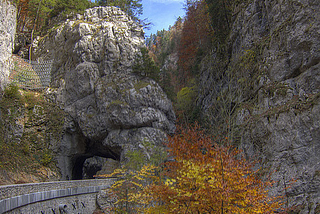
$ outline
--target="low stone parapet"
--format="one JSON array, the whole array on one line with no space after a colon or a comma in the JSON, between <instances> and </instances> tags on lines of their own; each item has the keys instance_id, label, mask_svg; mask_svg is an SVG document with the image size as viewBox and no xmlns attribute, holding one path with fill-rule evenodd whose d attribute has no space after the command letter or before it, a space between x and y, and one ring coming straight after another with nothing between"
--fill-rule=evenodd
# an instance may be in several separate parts
<instances>
[{"instance_id":1,"label":"low stone parapet","mask_svg":"<svg viewBox=\"0 0 320 214\"><path fill-rule=\"evenodd\" d=\"M29 184L11 185L0 187L0 213L58 213L62 211L67 211L68 208L71 214L73 209L75 213L91 213L95 208L95 196L100 190L109 188L114 180L112 179L98 179L96 180L89 180L69 181L53 182Z\"/></svg>"}]
</instances>

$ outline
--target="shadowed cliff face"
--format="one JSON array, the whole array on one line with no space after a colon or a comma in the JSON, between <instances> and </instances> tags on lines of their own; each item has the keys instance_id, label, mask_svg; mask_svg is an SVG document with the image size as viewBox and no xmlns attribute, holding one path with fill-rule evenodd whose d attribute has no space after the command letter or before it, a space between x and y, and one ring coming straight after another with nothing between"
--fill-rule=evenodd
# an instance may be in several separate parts
<instances>
[{"instance_id":1,"label":"shadowed cliff face","mask_svg":"<svg viewBox=\"0 0 320 214\"><path fill-rule=\"evenodd\" d=\"M229 57L227 66L219 64L219 60L214 54L203 61L203 68L201 72L199 102L204 114L209 118L213 118L221 112L215 112L211 109L218 105L219 96L228 99L227 107L232 103L236 108L232 113L234 133L238 141L249 157L258 157L262 162L264 169L275 171L272 178L277 181L273 191L274 195L285 190L287 206L297 206L301 213L319 213L320 207L320 179L319 175L320 169L319 160L320 148L320 106L319 102L320 82L320 13L320 2L313 0L289 1L273 1L256 0L240 5L234 9L234 20L228 42ZM227 75L219 72L218 67L228 67ZM296 180L288 190L283 189L290 183L290 179Z\"/></svg>"},{"instance_id":2,"label":"shadowed cliff face","mask_svg":"<svg viewBox=\"0 0 320 214\"><path fill-rule=\"evenodd\" d=\"M14 5L7 1L1 1L0 4L0 21L1 19L0 26L0 39L1 43L0 48L0 89L4 89L8 82L8 79L11 67L12 67L12 63L10 59L12 54L15 34L16 28L16 9Z\"/></svg>"},{"instance_id":3,"label":"shadowed cliff face","mask_svg":"<svg viewBox=\"0 0 320 214\"><path fill-rule=\"evenodd\" d=\"M83 16L78 15L72 20L68 20L53 30L48 36L39 40L35 52L39 60L54 59L52 74L52 87L50 92L53 98L68 114L65 125L65 133L56 149L59 165L62 170L63 179L81 178L83 163L89 158L95 156L114 159L121 162L126 161L125 152L138 148L143 141L148 141L155 145L159 145L166 140L166 133L173 133L175 128L174 124L175 118L171 103L161 88L154 80L138 76L132 73L132 67L135 62L136 56L140 54L140 48L144 46L144 33L141 27L130 19L120 9L113 7L97 7L87 10Z\"/></svg>"}]
</instances>

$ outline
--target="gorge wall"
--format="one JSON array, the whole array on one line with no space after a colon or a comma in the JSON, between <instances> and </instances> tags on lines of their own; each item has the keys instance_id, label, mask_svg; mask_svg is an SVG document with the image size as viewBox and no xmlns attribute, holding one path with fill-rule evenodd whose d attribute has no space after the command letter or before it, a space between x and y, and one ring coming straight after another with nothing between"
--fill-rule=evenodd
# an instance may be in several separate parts
<instances>
[{"instance_id":1,"label":"gorge wall","mask_svg":"<svg viewBox=\"0 0 320 214\"><path fill-rule=\"evenodd\" d=\"M125 154L129 151L141 149L147 158L153 151L154 146L161 146L162 142L166 140L166 133L173 133L175 128L175 116L171 103L159 85L152 79L135 74L134 68L137 62L137 56L141 55L140 49L144 46L144 33L142 27L135 22L119 9L115 7L97 7L87 9L83 15L78 15L56 27L46 36L37 40L34 45L35 49L34 53L37 60L53 60L51 87L48 91L48 96L62 108L67 115L64 124L64 133L59 143L54 149L62 175L62 179L80 179L84 177L84 164L86 169L91 168L88 162L93 161L91 169L96 172L102 167L97 157L116 160L121 163L128 161ZM145 142L153 146L146 148Z\"/></svg>"},{"instance_id":2,"label":"gorge wall","mask_svg":"<svg viewBox=\"0 0 320 214\"><path fill-rule=\"evenodd\" d=\"M14 5L9 1L5 0L1 0L0 3L0 58L0 87L3 89L8 80L10 69L12 65L11 61L10 61L13 49L16 27L16 9Z\"/></svg>"},{"instance_id":3,"label":"gorge wall","mask_svg":"<svg viewBox=\"0 0 320 214\"><path fill-rule=\"evenodd\" d=\"M233 21L229 38L227 42L228 58L227 62L220 59L216 51L202 61L202 67L200 77L198 104L201 108L203 117L210 121L215 121L217 117L225 116L225 120L232 119L231 130L234 141L239 143L249 157L258 157L264 169L274 171L272 178L277 181L273 193L285 192L286 198L286 206L295 206L297 213L320 213L320 160L319 156L320 152L320 50L320 2L316 0L289 0L275 1L255 0L240 4L233 10ZM295 180L289 189L285 190L289 185L291 179ZM224 102L224 111L217 109ZM231 114L224 114L227 110Z\"/></svg>"}]
</instances>

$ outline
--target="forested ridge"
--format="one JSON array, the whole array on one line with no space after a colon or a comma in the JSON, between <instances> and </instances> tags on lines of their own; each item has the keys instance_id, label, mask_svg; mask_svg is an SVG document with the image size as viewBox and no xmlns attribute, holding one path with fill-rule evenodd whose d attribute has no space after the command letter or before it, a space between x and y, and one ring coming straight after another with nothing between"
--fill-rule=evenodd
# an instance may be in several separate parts
<instances>
[{"instance_id":1,"label":"forested ridge","mask_svg":"<svg viewBox=\"0 0 320 214\"><path fill-rule=\"evenodd\" d=\"M174 25L167 30L163 29L155 34L152 34L145 40L149 51L149 55L160 68L160 84L175 104L176 109L180 122L189 123L197 121L205 125L204 118L200 119L200 107L197 103L197 97L199 85L199 80L203 63L202 63L210 54L215 53L217 56L216 60L220 61L220 68L214 71L218 74L224 75L230 59L230 50L227 49L227 39L231 29L232 15L233 8L238 7L241 1L234 1L217 0L213 1L187 1L185 5L186 12L186 16L182 18L178 18Z\"/></svg>"}]
</instances>

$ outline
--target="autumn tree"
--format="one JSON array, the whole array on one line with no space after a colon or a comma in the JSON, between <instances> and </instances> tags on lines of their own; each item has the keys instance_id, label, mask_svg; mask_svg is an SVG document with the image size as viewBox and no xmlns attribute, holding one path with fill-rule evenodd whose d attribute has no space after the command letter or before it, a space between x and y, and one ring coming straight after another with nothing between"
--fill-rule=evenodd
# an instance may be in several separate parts
<instances>
[{"instance_id":1,"label":"autumn tree","mask_svg":"<svg viewBox=\"0 0 320 214\"><path fill-rule=\"evenodd\" d=\"M18 26L17 28L19 32L28 32L34 29L38 33L41 29L41 28L48 24L52 18L62 14L62 18L63 17L72 13L79 13L84 12L85 9L95 6L95 4L88 0L19 0L17 3L17 12L18 10L17 16Z\"/></svg>"},{"instance_id":2,"label":"autumn tree","mask_svg":"<svg viewBox=\"0 0 320 214\"><path fill-rule=\"evenodd\" d=\"M139 170L132 170L125 167L117 169L111 174L99 176L99 177L114 178L114 177L118 178L111 187L109 191L110 195L116 198L114 206L105 208L108 210L103 210L104 212L109 213L125 213L129 214L142 213L143 208L147 206L151 202L152 198L149 197L149 195L144 194L145 189L153 182L158 181L159 177L157 176L159 168L153 165L146 164L142 166Z\"/></svg>"},{"instance_id":3,"label":"autumn tree","mask_svg":"<svg viewBox=\"0 0 320 214\"><path fill-rule=\"evenodd\" d=\"M35 36L41 36L45 35L50 28L57 24L71 14L79 13L83 13L85 9L89 8L94 6L95 4L88 0L17 0L17 33L26 40L24 45L29 45L29 58L30 60L32 55L31 53L32 49L31 45ZM20 50L15 50L16 53ZM57 19L57 15L59 18Z\"/></svg>"},{"instance_id":4,"label":"autumn tree","mask_svg":"<svg viewBox=\"0 0 320 214\"><path fill-rule=\"evenodd\" d=\"M146 43L149 55L160 69L159 78L158 82L168 96L172 101L176 100L176 94L179 88L180 88L178 79L176 74L177 72L177 53L179 46L179 42L181 37L181 33L183 26L183 20L180 16L172 27L171 25L168 30L159 30L156 34L152 34L146 38Z\"/></svg>"},{"instance_id":5,"label":"autumn tree","mask_svg":"<svg viewBox=\"0 0 320 214\"><path fill-rule=\"evenodd\" d=\"M105 175L99 175L99 177L116 177L118 178L109 190L109 194L113 196L117 199L113 207L109 207L104 211L108 213L127 213L129 214L142 213L144 208L153 203L151 198L145 191L148 186L154 182L158 183L162 180L160 172L161 169L160 164L164 162L167 158L167 153L163 146L157 146L148 141L145 140L140 143L142 149L135 149L127 152L126 155L127 160L125 164L123 164L121 168L115 170L113 173Z\"/></svg>"},{"instance_id":6,"label":"autumn tree","mask_svg":"<svg viewBox=\"0 0 320 214\"><path fill-rule=\"evenodd\" d=\"M169 152L175 161L166 163L164 171L166 181L163 183L152 185L146 190L155 201L161 201L162 205L149 207L146 210L150 213L160 210L165 213L267 213L271 213L281 207L277 197L269 197L267 189L272 186L272 182L268 180L262 180L258 175L259 170L254 170L254 163L246 160L241 151L233 147L220 145L214 142L210 137L205 135L198 125L184 129L179 128L175 136L170 138L168 146Z\"/></svg>"},{"instance_id":7,"label":"autumn tree","mask_svg":"<svg viewBox=\"0 0 320 214\"><path fill-rule=\"evenodd\" d=\"M19 2L17 4L17 31L23 31L27 21L28 15L28 5L30 0L19 0Z\"/></svg>"},{"instance_id":8,"label":"autumn tree","mask_svg":"<svg viewBox=\"0 0 320 214\"><path fill-rule=\"evenodd\" d=\"M178 59L179 71L179 78L181 81L180 85L182 87L186 85L187 81L195 77L198 72L197 66L200 62L201 57L203 52L207 50L210 46L210 43L212 32L210 19L207 5L205 1L187 1L187 9L186 16L182 31L181 39L178 52L179 60Z\"/></svg>"},{"instance_id":9,"label":"autumn tree","mask_svg":"<svg viewBox=\"0 0 320 214\"><path fill-rule=\"evenodd\" d=\"M131 206L135 212L146 213L215 213L219 214L248 213L273 213L281 210L280 196L269 196L268 189L272 188L273 182L266 176L263 180L259 174L259 170L254 169L255 162L247 161L242 152L236 148L215 143L213 139L205 134L196 123L194 127L178 128L177 133L169 139L168 147L171 160L166 162L162 168L156 168L151 165L145 166L131 175L131 190L136 190L121 199L136 204ZM125 181L121 181L122 186Z\"/></svg>"}]
</instances>

